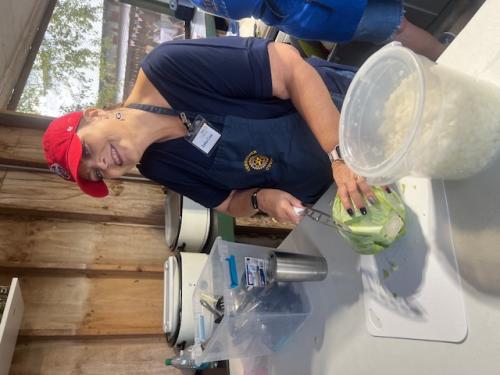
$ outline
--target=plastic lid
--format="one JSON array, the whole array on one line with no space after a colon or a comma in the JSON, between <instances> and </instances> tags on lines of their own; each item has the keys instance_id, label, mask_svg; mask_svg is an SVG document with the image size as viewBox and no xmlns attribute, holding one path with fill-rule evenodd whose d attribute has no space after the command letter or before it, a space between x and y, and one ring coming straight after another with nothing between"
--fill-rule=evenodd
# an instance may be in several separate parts
<instances>
[{"instance_id":1,"label":"plastic lid","mask_svg":"<svg viewBox=\"0 0 500 375\"><path fill-rule=\"evenodd\" d=\"M166 196L165 205L165 238L167 245L171 250L175 250L178 240L181 226L182 216L181 212L182 208L182 196L177 193L173 191L169 190Z\"/></svg>"},{"instance_id":2,"label":"plastic lid","mask_svg":"<svg viewBox=\"0 0 500 375\"><path fill-rule=\"evenodd\" d=\"M414 138L421 117L424 100L425 83L423 71L418 55L400 45L390 44L373 54L361 67L350 85L343 104L340 120L340 146L343 157L350 168L356 173L367 178L370 183L390 183L402 176L396 174ZM393 130L393 123L397 123L397 138Z\"/></svg>"},{"instance_id":3,"label":"plastic lid","mask_svg":"<svg viewBox=\"0 0 500 375\"><path fill-rule=\"evenodd\" d=\"M165 263L164 272L164 315L163 319L164 331L166 333L169 343L175 343L177 339L180 328L181 300L180 301L181 289L181 274L179 261L176 254L169 257Z\"/></svg>"}]
</instances>

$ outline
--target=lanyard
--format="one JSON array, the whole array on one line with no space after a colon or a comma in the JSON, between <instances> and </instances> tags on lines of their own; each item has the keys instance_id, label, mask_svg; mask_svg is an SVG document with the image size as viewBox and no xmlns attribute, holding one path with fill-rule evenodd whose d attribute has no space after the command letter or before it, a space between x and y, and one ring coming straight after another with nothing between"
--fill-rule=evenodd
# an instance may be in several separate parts
<instances>
[{"instance_id":1,"label":"lanyard","mask_svg":"<svg viewBox=\"0 0 500 375\"><path fill-rule=\"evenodd\" d=\"M203 113L199 113L188 111L179 111L173 108L169 108L153 105L137 103L132 103L128 105L127 104L127 108L137 109L152 113L160 114L162 115L179 116L179 117L188 131L189 133L191 130L191 122L199 115L206 119L212 123L224 124L224 116L215 115Z\"/></svg>"},{"instance_id":2,"label":"lanyard","mask_svg":"<svg viewBox=\"0 0 500 375\"><path fill-rule=\"evenodd\" d=\"M223 121L225 117L213 115L207 115L203 116L192 112L178 111L174 109L152 105L136 103L132 103L126 107L163 115L179 116L183 124L187 130L187 135L183 138L201 151L206 155L210 155L221 136L221 134L211 126L210 121ZM207 120L207 116L210 120Z\"/></svg>"}]
</instances>

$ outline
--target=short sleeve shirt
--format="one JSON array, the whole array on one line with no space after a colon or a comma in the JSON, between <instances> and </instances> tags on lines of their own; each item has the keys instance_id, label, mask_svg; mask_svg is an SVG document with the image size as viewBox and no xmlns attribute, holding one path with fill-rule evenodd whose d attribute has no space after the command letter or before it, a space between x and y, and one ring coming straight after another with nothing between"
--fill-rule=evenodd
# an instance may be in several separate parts
<instances>
[{"instance_id":1,"label":"short sleeve shirt","mask_svg":"<svg viewBox=\"0 0 500 375\"><path fill-rule=\"evenodd\" d=\"M234 115L249 118L265 118L281 116L295 110L291 102L272 97L272 85L269 58L267 50L268 40L252 38L223 37L215 38L173 41L159 45L146 57L141 66L147 77L170 104L176 110L195 111L206 113Z\"/></svg>"},{"instance_id":2,"label":"short sleeve shirt","mask_svg":"<svg viewBox=\"0 0 500 375\"><path fill-rule=\"evenodd\" d=\"M148 78L160 93L175 110L221 115L231 115L251 119L266 119L275 118L297 112L290 100L283 100L273 97L270 63L267 47L269 40L253 38L224 37L218 38L174 41L159 45L144 60L141 67ZM138 167L143 175L168 187L173 190L190 198L207 207L216 207L224 201L235 187L229 186L223 181L213 179L208 172L213 162L213 155L207 156L199 152L192 152L192 146L183 139L174 139L165 142L152 144L145 152ZM337 103L352 78L352 73L347 70L343 73L337 74L330 64L317 59L310 62L318 71L327 85L338 97L332 96ZM329 71L336 74L333 80Z\"/></svg>"}]
</instances>

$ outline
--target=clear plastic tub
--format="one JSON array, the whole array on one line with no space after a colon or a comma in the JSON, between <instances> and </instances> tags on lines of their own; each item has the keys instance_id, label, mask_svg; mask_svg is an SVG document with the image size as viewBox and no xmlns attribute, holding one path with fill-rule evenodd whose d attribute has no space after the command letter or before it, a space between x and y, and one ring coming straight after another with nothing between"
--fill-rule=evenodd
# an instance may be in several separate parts
<instances>
[{"instance_id":1,"label":"clear plastic tub","mask_svg":"<svg viewBox=\"0 0 500 375\"><path fill-rule=\"evenodd\" d=\"M340 128L340 145L345 161L354 172L367 178L370 184L387 184L405 176L451 179L466 178L480 171L496 158L500 147L500 88L435 63L397 44L390 44L371 56L359 70L349 88L341 111Z\"/></svg>"},{"instance_id":2,"label":"clear plastic tub","mask_svg":"<svg viewBox=\"0 0 500 375\"><path fill-rule=\"evenodd\" d=\"M302 325L310 313L310 303L302 284L290 282L282 283L270 282L267 273L269 258L274 249L257 246L227 242L218 238L213 246L208 260L197 283L193 296L193 308L195 324L195 341L194 356L197 364L234 358L256 357L279 351ZM216 321L210 337L206 335L205 328L208 319ZM223 310L223 317L218 319L218 313L213 313L214 309L219 311ZM199 302L205 300L204 306Z\"/></svg>"}]
</instances>

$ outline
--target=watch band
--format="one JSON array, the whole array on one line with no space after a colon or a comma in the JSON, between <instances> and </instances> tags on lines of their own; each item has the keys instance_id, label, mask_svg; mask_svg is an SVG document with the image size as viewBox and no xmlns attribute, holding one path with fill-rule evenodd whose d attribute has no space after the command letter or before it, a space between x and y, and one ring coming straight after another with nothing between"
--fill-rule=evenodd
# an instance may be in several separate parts
<instances>
[{"instance_id":1,"label":"watch band","mask_svg":"<svg viewBox=\"0 0 500 375\"><path fill-rule=\"evenodd\" d=\"M257 194L261 189L259 188L253 192L251 196L251 203L253 208L260 211L260 209L258 205Z\"/></svg>"},{"instance_id":2,"label":"watch band","mask_svg":"<svg viewBox=\"0 0 500 375\"><path fill-rule=\"evenodd\" d=\"M340 149L340 145L336 145L333 150L328 153L328 156L331 163L338 160L342 161L343 159L341 155Z\"/></svg>"}]
</instances>

